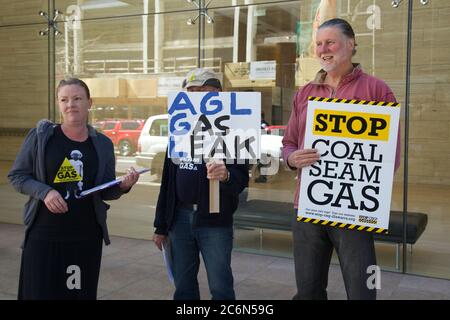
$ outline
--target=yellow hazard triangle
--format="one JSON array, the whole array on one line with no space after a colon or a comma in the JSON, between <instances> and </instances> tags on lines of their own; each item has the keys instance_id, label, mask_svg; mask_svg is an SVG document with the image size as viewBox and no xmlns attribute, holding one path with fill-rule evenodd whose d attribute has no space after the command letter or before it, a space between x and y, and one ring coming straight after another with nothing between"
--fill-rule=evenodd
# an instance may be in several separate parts
<instances>
[{"instance_id":1,"label":"yellow hazard triangle","mask_svg":"<svg viewBox=\"0 0 450 320\"><path fill-rule=\"evenodd\" d=\"M56 175L54 180L54 184L55 183L77 182L82 180L82 178L78 173L74 167L72 165L67 158L65 158Z\"/></svg>"}]
</instances>

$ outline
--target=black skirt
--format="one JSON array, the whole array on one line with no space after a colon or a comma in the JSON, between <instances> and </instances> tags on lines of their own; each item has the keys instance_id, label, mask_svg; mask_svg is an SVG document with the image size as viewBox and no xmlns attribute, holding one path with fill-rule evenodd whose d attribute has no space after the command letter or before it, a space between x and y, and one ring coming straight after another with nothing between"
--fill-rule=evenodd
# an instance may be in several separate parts
<instances>
[{"instance_id":1,"label":"black skirt","mask_svg":"<svg viewBox=\"0 0 450 320\"><path fill-rule=\"evenodd\" d=\"M53 237L49 237L48 231L33 230L29 235L22 253L18 298L20 300L63 300L67 299L74 300L93 300L97 298L97 290L102 252L102 238L100 228L96 233L76 239L57 234Z\"/></svg>"}]
</instances>

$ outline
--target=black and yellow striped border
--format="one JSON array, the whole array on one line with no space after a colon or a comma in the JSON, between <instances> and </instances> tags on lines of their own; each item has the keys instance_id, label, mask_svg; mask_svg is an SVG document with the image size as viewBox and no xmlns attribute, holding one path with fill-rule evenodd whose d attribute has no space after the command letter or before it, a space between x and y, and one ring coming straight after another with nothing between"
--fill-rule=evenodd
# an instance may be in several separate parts
<instances>
[{"instance_id":1,"label":"black and yellow striped border","mask_svg":"<svg viewBox=\"0 0 450 320\"><path fill-rule=\"evenodd\" d=\"M353 99L353 100L348 99L328 98L315 97L309 96L308 99L310 101L326 102L355 104L364 105L382 106L395 107L399 107L400 105L399 103L393 102L379 102L375 101L357 100Z\"/></svg>"},{"instance_id":2,"label":"black and yellow striped border","mask_svg":"<svg viewBox=\"0 0 450 320\"><path fill-rule=\"evenodd\" d=\"M389 230L382 228L378 228L366 226L361 226L353 224L349 224L337 222L335 222L327 220L323 220L311 218L302 217L298 216L297 221L301 222L317 224L339 228L343 228L353 230L363 231L376 233L381 234L387 234Z\"/></svg>"}]
</instances>

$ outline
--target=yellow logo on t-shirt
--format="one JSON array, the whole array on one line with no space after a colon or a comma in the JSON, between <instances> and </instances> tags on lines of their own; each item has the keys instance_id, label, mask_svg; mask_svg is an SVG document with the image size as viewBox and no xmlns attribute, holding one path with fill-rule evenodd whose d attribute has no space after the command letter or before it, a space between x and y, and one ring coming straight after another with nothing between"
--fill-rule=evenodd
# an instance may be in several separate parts
<instances>
[{"instance_id":1,"label":"yellow logo on t-shirt","mask_svg":"<svg viewBox=\"0 0 450 320\"><path fill-rule=\"evenodd\" d=\"M82 178L75 168L74 167L69 161L67 158L65 158L56 175L54 181L54 183L62 183L73 182L77 182L82 180Z\"/></svg>"}]
</instances>

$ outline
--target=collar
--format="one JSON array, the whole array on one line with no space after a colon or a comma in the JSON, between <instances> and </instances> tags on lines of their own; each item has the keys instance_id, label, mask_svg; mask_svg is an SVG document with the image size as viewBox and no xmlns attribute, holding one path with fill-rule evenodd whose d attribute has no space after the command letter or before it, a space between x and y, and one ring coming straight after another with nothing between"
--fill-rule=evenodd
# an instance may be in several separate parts
<instances>
[{"instance_id":1,"label":"collar","mask_svg":"<svg viewBox=\"0 0 450 320\"><path fill-rule=\"evenodd\" d=\"M91 137L95 137L97 136L97 132L91 125L87 124L88 130L88 135Z\"/></svg>"},{"instance_id":2,"label":"collar","mask_svg":"<svg viewBox=\"0 0 450 320\"><path fill-rule=\"evenodd\" d=\"M47 131L48 128L52 128L51 129L50 133L53 134L53 131L55 127L57 124L47 119L43 119L39 121L37 125L37 129L38 133L42 133L46 131ZM95 137L97 136L97 132L91 125L87 124L88 131L88 135L91 137Z\"/></svg>"},{"instance_id":3,"label":"collar","mask_svg":"<svg viewBox=\"0 0 450 320\"><path fill-rule=\"evenodd\" d=\"M344 84L350 82L360 76L360 75L363 71L362 70L362 66L358 63L353 63L353 68L352 72L343 77L340 84ZM326 79L327 72L322 69L316 74L316 75L313 81L312 80L312 84L319 85L324 85L325 77Z\"/></svg>"}]
</instances>

